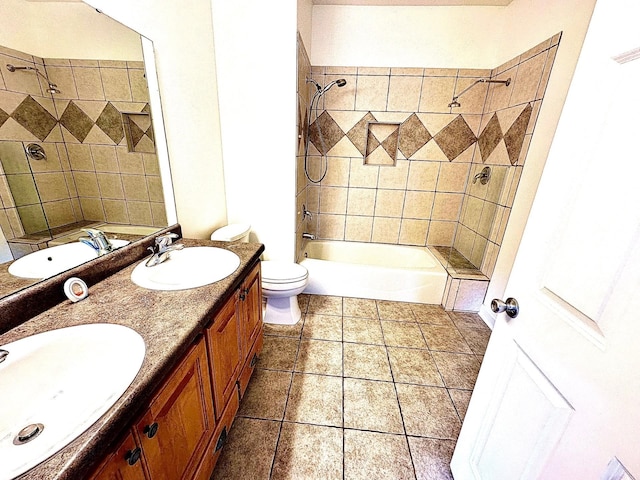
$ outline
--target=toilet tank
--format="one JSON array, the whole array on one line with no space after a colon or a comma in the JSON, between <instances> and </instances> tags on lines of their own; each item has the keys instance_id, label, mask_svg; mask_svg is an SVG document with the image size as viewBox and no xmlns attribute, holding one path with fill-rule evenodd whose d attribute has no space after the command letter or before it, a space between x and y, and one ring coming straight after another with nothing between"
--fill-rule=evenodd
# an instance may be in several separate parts
<instances>
[{"instance_id":1,"label":"toilet tank","mask_svg":"<svg viewBox=\"0 0 640 480\"><path fill-rule=\"evenodd\" d=\"M251 226L250 224L229 224L214 231L211 235L211 240L235 242L248 242Z\"/></svg>"}]
</instances>

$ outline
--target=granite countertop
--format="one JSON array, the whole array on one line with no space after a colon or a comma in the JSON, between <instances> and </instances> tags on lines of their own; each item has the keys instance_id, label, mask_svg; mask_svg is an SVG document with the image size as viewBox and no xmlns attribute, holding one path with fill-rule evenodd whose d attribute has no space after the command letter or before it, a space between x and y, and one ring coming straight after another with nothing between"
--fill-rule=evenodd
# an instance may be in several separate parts
<instances>
[{"instance_id":1,"label":"granite countertop","mask_svg":"<svg viewBox=\"0 0 640 480\"><path fill-rule=\"evenodd\" d=\"M136 378L119 400L93 425L79 437L50 458L18 478L22 480L61 479L82 479L91 472L143 411L157 389L211 320L212 316L233 293L265 248L261 244L220 242L180 239L187 246L216 246L229 249L240 257L240 267L229 277L210 285L182 291L151 291L135 285L130 279L130 275L137 262L130 265L90 287L88 298L76 303L65 301L25 322L0 336L0 345L47 330L88 323L115 323L133 328L144 338L146 347L145 359Z\"/></svg>"}]
</instances>

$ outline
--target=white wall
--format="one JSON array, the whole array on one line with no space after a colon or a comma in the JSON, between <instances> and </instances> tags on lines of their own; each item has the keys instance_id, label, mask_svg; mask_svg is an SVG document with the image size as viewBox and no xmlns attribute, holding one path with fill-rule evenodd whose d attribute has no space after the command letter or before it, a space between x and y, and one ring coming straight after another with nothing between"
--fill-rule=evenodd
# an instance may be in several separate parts
<instances>
[{"instance_id":1,"label":"white wall","mask_svg":"<svg viewBox=\"0 0 640 480\"><path fill-rule=\"evenodd\" d=\"M486 306L493 297L503 297L504 291L532 202L566 96L593 9L596 0L547 0L542 4L535 0L514 0L508 7L387 7L315 6L313 10L312 43L310 54L312 65L431 67L436 68L494 68L563 30L563 35L529 152L527 161L487 297ZM491 323L488 310L483 306L483 316Z\"/></svg>"},{"instance_id":2,"label":"white wall","mask_svg":"<svg viewBox=\"0 0 640 480\"><path fill-rule=\"evenodd\" d=\"M186 0L179 2L171 0L86 0L87 3L152 40L154 44L163 112L169 152L178 219L182 226L185 237L194 238L208 238L213 228L226 223L226 204L222 160L220 126L218 107L211 7L208 0Z\"/></svg>"},{"instance_id":3,"label":"white wall","mask_svg":"<svg viewBox=\"0 0 640 480\"><path fill-rule=\"evenodd\" d=\"M44 58L78 58L91 59L142 60L142 53L139 35L134 31L97 12L92 8L82 3L29 2L24 0L1 0L0 5L0 16L2 23L0 30L0 45L18 50Z\"/></svg>"},{"instance_id":4,"label":"white wall","mask_svg":"<svg viewBox=\"0 0 640 480\"><path fill-rule=\"evenodd\" d=\"M229 222L251 222L253 238L266 245L265 259L294 261L295 207L296 103L296 4L294 0L271 2L259 0L211 0L212 6L222 134L222 142Z\"/></svg>"}]
</instances>

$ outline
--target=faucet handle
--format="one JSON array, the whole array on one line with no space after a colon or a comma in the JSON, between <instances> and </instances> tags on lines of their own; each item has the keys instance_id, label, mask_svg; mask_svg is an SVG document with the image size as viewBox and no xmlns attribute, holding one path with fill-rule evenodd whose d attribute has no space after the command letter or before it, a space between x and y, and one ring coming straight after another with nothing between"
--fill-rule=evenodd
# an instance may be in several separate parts
<instances>
[{"instance_id":1,"label":"faucet handle","mask_svg":"<svg viewBox=\"0 0 640 480\"><path fill-rule=\"evenodd\" d=\"M101 236L101 235L104 236L104 233L101 231L97 229L89 228L84 228L80 230L84 232L85 232L90 236L88 237L95 238Z\"/></svg>"},{"instance_id":2,"label":"faucet handle","mask_svg":"<svg viewBox=\"0 0 640 480\"><path fill-rule=\"evenodd\" d=\"M172 244L174 240L179 238L179 235L175 233L171 232L163 235L160 235L155 238L155 244L158 246L167 246Z\"/></svg>"}]
</instances>

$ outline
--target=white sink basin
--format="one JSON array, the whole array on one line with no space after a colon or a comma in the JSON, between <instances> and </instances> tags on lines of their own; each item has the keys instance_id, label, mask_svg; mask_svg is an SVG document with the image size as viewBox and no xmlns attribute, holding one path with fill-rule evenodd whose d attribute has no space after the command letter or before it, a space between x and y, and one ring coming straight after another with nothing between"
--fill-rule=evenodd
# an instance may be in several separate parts
<instances>
[{"instance_id":1,"label":"white sink basin","mask_svg":"<svg viewBox=\"0 0 640 480\"><path fill-rule=\"evenodd\" d=\"M0 346L9 353L0 366L0 479L11 479L25 472L52 455L76 438L102 416L128 388L141 367L145 354L144 340L138 333L127 327L110 324L89 324L49 331ZM41 424L41 432L25 443L19 444L18 435L26 426Z\"/></svg>"},{"instance_id":2,"label":"white sink basin","mask_svg":"<svg viewBox=\"0 0 640 480\"><path fill-rule=\"evenodd\" d=\"M149 267L145 266L146 258L132 270L131 278L134 283L145 288L155 290L180 290L193 288L213 283L225 278L234 272L240 265L240 258L234 253L225 249L214 247L190 247L180 250L172 251L168 260L155 266Z\"/></svg>"},{"instance_id":3,"label":"white sink basin","mask_svg":"<svg viewBox=\"0 0 640 480\"><path fill-rule=\"evenodd\" d=\"M91 247L80 242L74 242L37 251L20 258L11 264L8 269L9 273L17 277L33 279L45 279L98 257L97 252ZM110 241L114 248L118 248L128 244L130 241L115 239Z\"/></svg>"}]
</instances>

